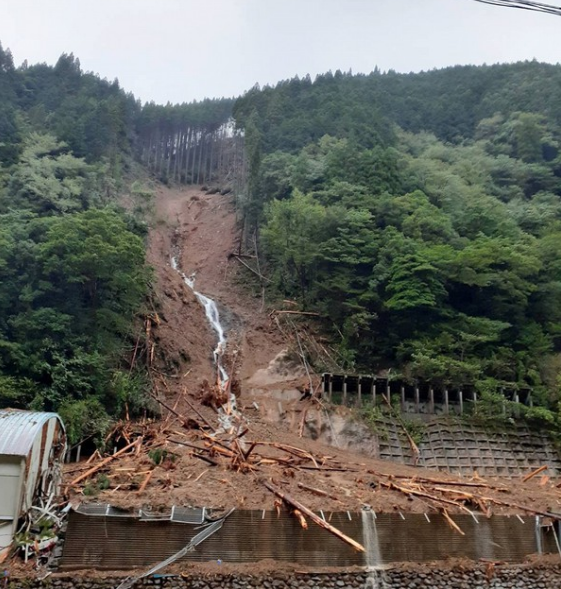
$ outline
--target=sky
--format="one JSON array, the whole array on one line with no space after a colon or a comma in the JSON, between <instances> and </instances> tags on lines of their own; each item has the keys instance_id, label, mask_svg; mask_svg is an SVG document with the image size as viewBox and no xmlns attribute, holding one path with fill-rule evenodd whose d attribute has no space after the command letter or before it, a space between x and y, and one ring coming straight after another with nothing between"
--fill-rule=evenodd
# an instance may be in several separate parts
<instances>
[{"instance_id":1,"label":"sky","mask_svg":"<svg viewBox=\"0 0 561 589\"><path fill-rule=\"evenodd\" d=\"M458 64L482 64L533 59L555 63L561 60L561 17L482 4L473 0L0 0L0 43L14 53L15 64L45 62L53 65L62 53L73 53L80 61L83 71L92 71L107 79L118 78L122 86L144 102L188 102L208 97L238 96L255 85L273 84L283 79L338 70L368 73L376 67L404 72L425 70ZM561 5L561 0L549 0L550 4Z\"/></svg>"}]
</instances>

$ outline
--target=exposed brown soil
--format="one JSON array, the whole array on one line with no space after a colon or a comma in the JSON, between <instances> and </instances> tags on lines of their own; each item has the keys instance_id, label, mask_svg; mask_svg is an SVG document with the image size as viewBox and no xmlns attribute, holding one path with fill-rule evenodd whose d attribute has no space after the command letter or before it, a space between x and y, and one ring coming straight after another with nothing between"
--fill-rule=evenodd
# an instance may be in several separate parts
<instances>
[{"instance_id":1,"label":"exposed brown soil","mask_svg":"<svg viewBox=\"0 0 561 589\"><path fill-rule=\"evenodd\" d=\"M313 568L302 564L296 564L271 560L264 560L254 563L220 563L212 562L181 564L167 566L164 573L195 577L199 576L206 577L234 575L238 576L249 575L254 577L280 574L294 576L301 574L313 574L326 575L340 573L358 573L364 571L364 567L355 566L342 568L332 567ZM53 572L44 567L37 570L35 562L13 561L10 566L10 573L12 580L47 576L52 580L65 580L69 578L90 578L94 583L96 579L122 579L139 574L139 570L120 571L86 570L73 571L71 575L67 572ZM385 566L385 570L394 569L423 573L433 570L462 572L477 569L486 571L489 563L485 561L475 562L465 559L451 558L445 561L425 562L421 563L411 562L397 563ZM528 569L549 570L557 570L559 566L559 555L530 555L524 563L499 563L494 566L497 573L502 569L515 569L522 572Z\"/></svg>"},{"instance_id":2,"label":"exposed brown soil","mask_svg":"<svg viewBox=\"0 0 561 589\"><path fill-rule=\"evenodd\" d=\"M369 504L377 511L426 512L432 510L429 501L380 486L378 472L386 475L459 480L445 474L378 460L299 437L297 423L291 430L266 420L267 410L279 403L267 391L289 389L304 377L298 365L284 372L266 367L288 345L262 306L260 293L248 286L246 272L230 254L236 250L239 234L234 207L229 196L208 195L196 189L173 189L159 187L156 200L156 221L150 234L148 259L154 270L160 323L154 330L156 345L155 379L159 394L183 416L195 416L185 399L196 405L207 421L217 426L217 415L211 408L201 406L197 396L203 379L213 382L216 377L212 362L215 334L211 332L201 305L170 264L171 255L177 255L182 271L188 275L195 274L195 289L217 300L228 331L228 356L241 383L240 408L248 424L247 440L283 443L304 449L321 461L340 465L349 470L311 470L307 468L283 468L279 465L260 466L248 472L239 472L222 459L218 466L213 466L193 456L193 450L170 440L201 444L200 434L185 429L177 419L168 416L164 423L155 425L164 441L159 446L177 455L175 460L156 467L147 454L123 456L111 466L111 485L94 500L128 508L150 505L156 509L179 505L205 506L220 509L235 507L272 509L276 498L261 484L264 479L272 479L312 509L337 510L359 510L362 504ZM509 487L507 492L481 488L479 493L544 511L559 511L561 493L553 481L537 477L524 484L520 481L486 480L492 486ZM66 481L72 480L83 466L67 465ZM153 474L145 490L137 491L147 472L153 469ZM272 448L259 447L259 452L274 458L281 455ZM516 513L518 509L494 506L493 513ZM330 497L318 496L297 484L320 489ZM250 393L252 386L260 389L258 404ZM299 405L302 415L307 403L293 398L291 404ZM78 488L71 491L75 499L85 499ZM450 505L450 513L459 511Z\"/></svg>"},{"instance_id":3,"label":"exposed brown soil","mask_svg":"<svg viewBox=\"0 0 561 589\"><path fill-rule=\"evenodd\" d=\"M405 484L401 477L409 477L414 481L424 477L443 481L471 483L472 479L448 475L444 473L374 459L320 444L262 421L256 409L242 404L242 409L249 422L249 440L287 444L309 451L321 465L323 461L342 470L316 470L312 467L284 468L280 465L258 466L254 472L240 472L218 456L219 466L212 466L194 457L190 448L168 441L164 447L176 455L174 464L168 462L156 467L148 456L126 455L111 470L111 488L99 494L95 500L129 509L149 506L157 510L165 510L172 505L193 506L205 506L223 510L233 507L249 509L274 509L275 497L263 486L262 481L272 480L311 509L330 511L358 511L363 504L369 504L376 512L433 513L436 504L423 498L410 496L381 486L379 481ZM561 491L550 481L544 486L538 477L529 481L486 478L483 482L492 488L455 487L458 491L468 492L541 511L558 511L561 504ZM201 445L197 434L181 428L179 424L170 419L166 435L168 439ZM491 513L528 515L525 511L512 507L493 505ZM272 458L284 455L270 446L260 446L254 451ZM147 489L140 493L130 489L138 489L147 472L155 469ZM76 465L67 465L68 477L77 476ZM329 496L319 496L300 485L322 490ZM210 421L216 423L211 411L201 408ZM459 509L450 504L449 513L462 513Z\"/></svg>"},{"instance_id":4,"label":"exposed brown soil","mask_svg":"<svg viewBox=\"0 0 561 589\"><path fill-rule=\"evenodd\" d=\"M193 392L203 379L213 382L216 377L212 362L212 352L215 342L215 335L210 329L202 308L193 293L171 267L170 260L172 255L177 255L181 270L188 276L195 275L195 289L214 299L218 305L222 320L228 331L228 353L232 358L236 355L236 372L239 378L247 379L259 368L264 367L285 345L278 331L262 308L259 293L246 284L246 277L239 263L228 255L237 250L239 237L236 216L231 197L207 194L195 188L172 189L159 187L156 196L156 223L150 234L148 260L155 270L157 291L162 308L162 323L156 332L161 352L178 363L174 381L169 384L175 394L183 385Z\"/></svg>"}]
</instances>

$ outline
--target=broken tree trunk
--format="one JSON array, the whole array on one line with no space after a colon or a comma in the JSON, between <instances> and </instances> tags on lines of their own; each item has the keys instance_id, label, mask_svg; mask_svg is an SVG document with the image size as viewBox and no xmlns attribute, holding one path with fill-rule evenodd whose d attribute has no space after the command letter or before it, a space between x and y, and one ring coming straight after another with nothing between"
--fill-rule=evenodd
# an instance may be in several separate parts
<instances>
[{"instance_id":1,"label":"broken tree trunk","mask_svg":"<svg viewBox=\"0 0 561 589\"><path fill-rule=\"evenodd\" d=\"M293 508L300 511L303 514L307 516L319 526L328 531L351 546L356 550L360 552L365 552L365 548L359 543L349 537L317 515L312 511L271 483L264 481L263 483L266 488Z\"/></svg>"},{"instance_id":2,"label":"broken tree trunk","mask_svg":"<svg viewBox=\"0 0 561 589\"><path fill-rule=\"evenodd\" d=\"M79 476L70 483L69 486L73 486L88 478L88 477L97 472L102 468L132 448L142 443L142 437L139 437L133 442L129 444L114 454L106 458L100 463Z\"/></svg>"},{"instance_id":3,"label":"broken tree trunk","mask_svg":"<svg viewBox=\"0 0 561 589\"><path fill-rule=\"evenodd\" d=\"M144 480L138 490L138 493L142 493L146 488L152 476L154 471L152 470L147 473L147 474Z\"/></svg>"},{"instance_id":4,"label":"broken tree trunk","mask_svg":"<svg viewBox=\"0 0 561 589\"><path fill-rule=\"evenodd\" d=\"M548 469L548 465L543 465L525 476L521 481L526 482L530 480L539 474L543 472Z\"/></svg>"},{"instance_id":5,"label":"broken tree trunk","mask_svg":"<svg viewBox=\"0 0 561 589\"><path fill-rule=\"evenodd\" d=\"M456 524L445 509L442 509L442 514L445 519L452 529L453 529L459 533L460 535L465 536L465 532Z\"/></svg>"},{"instance_id":6,"label":"broken tree trunk","mask_svg":"<svg viewBox=\"0 0 561 589\"><path fill-rule=\"evenodd\" d=\"M242 260L237 254L233 254L233 257L245 267L249 270L255 275L260 278L260 280L270 283L272 282L270 279L262 275L261 273L254 269Z\"/></svg>"}]
</instances>

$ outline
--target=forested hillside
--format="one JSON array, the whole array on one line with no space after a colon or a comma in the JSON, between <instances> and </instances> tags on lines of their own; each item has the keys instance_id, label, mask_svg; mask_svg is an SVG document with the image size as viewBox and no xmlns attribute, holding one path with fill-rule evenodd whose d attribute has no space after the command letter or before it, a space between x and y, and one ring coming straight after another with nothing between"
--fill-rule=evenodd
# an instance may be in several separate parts
<instances>
[{"instance_id":1,"label":"forested hillside","mask_svg":"<svg viewBox=\"0 0 561 589\"><path fill-rule=\"evenodd\" d=\"M54 68L43 64L15 70L9 51L0 50L0 406L59 410L68 424L71 441L103 430L111 414L119 414L127 403L137 410L144 390L141 373L121 372L134 326L134 317L142 308L147 291L149 273L144 263L143 228L117 207L116 201L127 159L131 155L135 120L139 107L133 97L124 93L116 82L112 84L81 72L78 61L71 56L62 56Z\"/></svg>"},{"instance_id":2,"label":"forested hillside","mask_svg":"<svg viewBox=\"0 0 561 589\"><path fill-rule=\"evenodd\" d=\"M130 355L142 331L139 321L150 290L150 272L144 261L146 225L119 207L119 195L129 190L139 173L165 183L203 184L235 192L247 247L258 249L261 272L269 276L267 299L293 298L306 310L320 314L319 326L336 347L345 368L373 371L391 367L394 374L458 386L469 383L488 393L507 388L532 388L541 405L556 413L561 383L561 158L561 67L532 62L480 67L458 67L416 74L374 71L371 75L331 74L282 82L275 87L254 88L238 99L211 99L192 104L143 105L114 82L83 72L75 56L63 55L53 67L45 64L14 66L10 52L0 48L0 405L61 410L74 439L101 429L109 416L142 409L147 382L141 365L130 371Z\"/></svg>"},{"instance_id":3,"label":"forested hillside","mask_svg":"<svg viewBox=\"0 0 561 589\"><path fill-rule=\"evenodd\" d=\"M142 367L129 371L130 354L143 322L134 319L143 313L151 273L144 263L146 229L142 219L134 218L118 207L118 197L134 179L130 175L150 111L119 87L118 81L108 82L81 70L79 62L71 55L62 55L54 67L43 64L15 68L11 54L0 47L0 405L60 411L65 419L72 441L103 430L110 417L136 412L145 407L147 383ZM193 117L202 117L195 106Z\"/></svg>"},{"instance_id":4,"label":"forested hillside","mask_svg":"<svg viewBox=\"0 0 561 589\"><path fill-rule=\"evenodd\" d=\"M341 361L351 368L370 370L391 367L394 374L456 386L471 384L491 395L503 388L532 388L542 404L556 412L561 382L561 197L559 146L561 127L561 68L533 62L487 67L459 67L419 74L324 75L315 80L290 80L272 88L250 90L235 106L236 123L245 129L249 168L249 187L242 200L248 235L259 234L267 271L279 296L299 300L305 310L318 312L338 343Z\"/></svg>"}]
</instances>

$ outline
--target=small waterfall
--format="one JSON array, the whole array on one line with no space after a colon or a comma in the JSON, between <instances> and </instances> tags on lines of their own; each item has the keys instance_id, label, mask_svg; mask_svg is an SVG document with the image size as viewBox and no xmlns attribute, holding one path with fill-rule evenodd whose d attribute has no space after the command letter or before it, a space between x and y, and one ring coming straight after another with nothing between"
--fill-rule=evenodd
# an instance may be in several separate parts
<instances>
[{"instance_id":1,"label":"small waterfall","mask_svg":"<svg viewBox=\"0 0 561 589\"><path fill-rule=\"evenodd\" d=\"M224 329L221 324L218 309L214 300L195 290L195 282L194 275L190 276L185 275L179 267L176 256L171 256L171 267L179 273L185 283L193 292L199 301L204 306L206 316L212 328L217 335L218 342L213 352L214 362L217 370L218 378L218 383L223 392L227 388L229 377L222 363L222 356L225 350L226 339ZM219 409L219 421L222 431L229 431L235 427L234 422L239 422L241 417L237 409L237 401L235 396L230 389L227 403Z\"/></svg>"},{"instance_id":2,"label":"small waterfall","mask_svg":"<svg viewBox=\"0 0 561 589\"><path fill-rule=\"evenodd\" d=\"M476 548L478 559L498 560L495 554L497 546L499 548L501 546L493 541L493 530L490 521L486 518L479 518L479 522L476 528L475 538L476 544Z\"/></svg>"},{"instance_id":3,"label":"small waterfall","mask_svg":"<svg viewBox=\"0 0 561 589\"><path fill-rule=\"evenodd\" d=\"M199 301L204 306L206 316L212 328L216 333L218 338L218 342L216 347L213 352L214 360L219 376L221 386L225 387L229 377L222 364L222 355L225 349L226 340L224 330L221 324L218 309L214 300L195 290L195 284L194 275L190 277L184 274L179 268L176 257L171 257L171 267L180 274L186 284L193 292Z\"/></svg>"},{"instance_id":4,"label":"small waterfall","mask_svg":"<svg viewBox=\"0 0 561 589\"><path fill-rule=\"evenodd\" d=\"M384 589L389 588L384 571L383 563L380 548L375 514L373 510L368 507L364 507L361 513L362 522L363 542L366 551L365 558L368 575L367 581L365 589Z\"/></svg>"}]
</instances>

